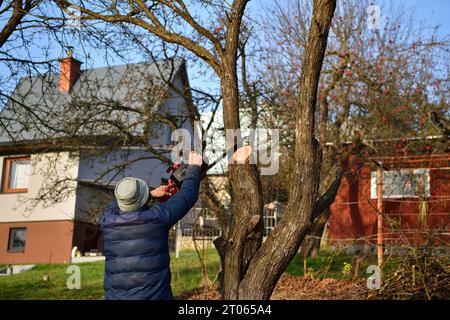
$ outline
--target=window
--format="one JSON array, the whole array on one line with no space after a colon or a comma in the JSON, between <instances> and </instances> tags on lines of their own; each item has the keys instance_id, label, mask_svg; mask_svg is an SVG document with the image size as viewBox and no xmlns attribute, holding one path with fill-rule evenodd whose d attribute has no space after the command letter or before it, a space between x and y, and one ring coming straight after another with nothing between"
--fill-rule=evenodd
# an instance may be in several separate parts
<instances>
[{"instance_id":1,"label":"window","mask_svg":"<svg viewBox=\"0 0 450 320\"><path fill-rule=\"evenodd\" d=\"M430 196L430 188L429 169L402 169L400 170L395 170L383 171L383 198L402 198L409 197ZM377 184L376 171L371 173L371 198L373 199L377 198Z\"/></svg>"},{"instance_id":2,"label":"window","mask_svg":"<svg viewBox=\"0 0 450 320\"><path fill-rule=\"evenodd\" d=\"M8 251L11 252L24 252L25 248L26 236L26 228L11 228L10 231L9 238Z\"/></svg>"},{"instance_id":3,"label":"window","mask_svg":"<svg viewBox=\"0 0 450 320\"><path fill-rule=\"evenodd\" d=\"M263 215L264 231L264 236L268 236L273 230L277 224L278 223L277 218L278 218L276 209L266 207L265 206Z\"/></svg>"},{"instance_id":4,"label":"window","mask_svg":"<svg viewBox=\"0 0 450 320\"><path fill-rule=\"evenodd\" d=\"M4 176L3 187L3 192L7 193L18 192L27 192L28 188L29 177L31 173L31 162L30 157L20 157L16 158L9 158L5 159L4 171L3 178Z\"/></svg>"}]
</instances>

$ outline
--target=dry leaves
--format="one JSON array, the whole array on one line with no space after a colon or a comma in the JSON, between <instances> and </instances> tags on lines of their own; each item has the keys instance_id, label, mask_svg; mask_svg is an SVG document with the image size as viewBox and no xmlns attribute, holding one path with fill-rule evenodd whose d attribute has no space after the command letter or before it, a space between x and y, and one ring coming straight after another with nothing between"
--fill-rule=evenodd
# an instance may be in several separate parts
<instances>
[{"instance_id":1,"label":"dry leaves","mask_svg":"<svg viewBox=\"0 0 450 320\"><path fill-rule=\"evenodd\" d=\"M274 300L360 300L367 299L367 291L364 280L353 281L332 279L313 279L309 277L301 277L283 274L277 284L271 299ZM201 300L216 300L221 299L217 284L209 289L201 288L195 289L189 292L185 292L178 296L178 299Z\"/></svg>"}]
</instances>

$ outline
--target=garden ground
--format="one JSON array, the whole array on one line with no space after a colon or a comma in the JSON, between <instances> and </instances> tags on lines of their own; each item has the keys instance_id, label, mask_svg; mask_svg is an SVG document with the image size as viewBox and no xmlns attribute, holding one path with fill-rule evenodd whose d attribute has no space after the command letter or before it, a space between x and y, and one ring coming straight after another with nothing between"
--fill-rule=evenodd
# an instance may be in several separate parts
<instances>
[{"instance_id":1,"label":"garden ground","mask_svg":"<svg viewBox=\"0 0 450 320\"><path fill-rule=\"evenodd\" d=\"M307 259L305 274L303 257L296 256L278 283L273 295L272 299L367 299L366 281L367 277L366 270L367 266L376 262L376 256L353 256L338 252L326 252L316 257ZM80 263L81 275L81 289L68 289L66 285L67 278L71 275L67 273L67 265L39 265L31 270L16 275L0 277L0 299L103 299L103 289L104 262ZM172 286L175 297L183 299L210 299L219 298L215 285L208 290L198 289L201 279L200 263L196 251L181 251L179 259L171 258ZM219 259L215 250L211 249L204 252L204 259L210 279L215 282L220 266Z\"/></svg>"},{"instance_id":2,"label":"garden ground","mask_svg":"<svg viewBox=\"0 0 450 320\"><path fill-rule=\"evenodd\" d=\"M364 279L350 280L335 279L331 278L317 279L309 277L295 276L285 273L281 277L272 295L271 299L276 300L361 300L368 299L368 291L366 288L366 282ZM197 300L216 300L221 298L216 286L209 289L199 288L181 294L178 299Z\"/></svg>"}]
</instances>

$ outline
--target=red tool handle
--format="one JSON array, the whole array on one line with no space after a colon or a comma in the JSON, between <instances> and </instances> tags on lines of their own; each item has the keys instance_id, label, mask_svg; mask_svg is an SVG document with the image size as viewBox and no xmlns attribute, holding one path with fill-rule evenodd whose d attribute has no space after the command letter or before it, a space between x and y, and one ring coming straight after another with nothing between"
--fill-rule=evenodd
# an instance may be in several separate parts
<instances>
[{"instance_id":1,"label":"red tool handle","mask_svg":"<svg viewBox=\"0 0 450 320\"><path fill-rule=\"evenodd\" d=\"M158 198L158 201L162 203L166 201L179 191L179 187L169 178L168 183L164 191L169 193L169 195L164 196L160 198ZM175 170L179 168L180 164L176 163L172 165L172 166L169 170L169 174L173 173Z\"/></svg>"}]
</instances>

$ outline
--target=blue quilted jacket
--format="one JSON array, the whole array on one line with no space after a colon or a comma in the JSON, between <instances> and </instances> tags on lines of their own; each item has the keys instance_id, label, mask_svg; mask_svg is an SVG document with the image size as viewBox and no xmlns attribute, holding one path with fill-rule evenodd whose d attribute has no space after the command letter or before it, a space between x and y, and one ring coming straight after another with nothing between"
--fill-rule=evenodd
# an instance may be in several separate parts
<instances>
[{"instance_id":1,"label":"blue quilted jacket","mask_svg":"<svg viewBox=\"0 0 450 320\"><path fill-rule=\"evenodd\" d=\"M105 299L109 300L124 299L144 300L153 299L164 300L173 299L170 283L171 279L169 264L168 233L171 227L181 219L194 205L198 198L198 193L201 176L200 166L191 166L187 169L185 179L179 192L164 203L142 208L132 212L121 212L115 200L109 205L105 212L102 223L102 231L104 242L104 253L106 258L104 283Z\"/></svg>"}]
</instances>

